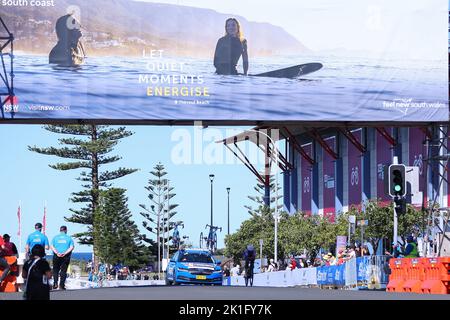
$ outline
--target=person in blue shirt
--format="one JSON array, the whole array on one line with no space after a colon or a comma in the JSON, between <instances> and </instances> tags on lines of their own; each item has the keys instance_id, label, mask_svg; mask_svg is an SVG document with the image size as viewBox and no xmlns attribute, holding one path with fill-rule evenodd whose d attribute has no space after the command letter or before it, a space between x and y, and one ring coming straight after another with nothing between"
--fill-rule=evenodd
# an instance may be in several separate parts
<instances>
[{"instance_id":1,"label":"person in blue shirt","mask_svg":"<svg viewBox=\"0 0 450 320\"><path fill-rule=\"evenodd\" d=\"M51 249L54 253L53 260L53 289L58 289L58 279L60 275L59 289L65 290L65 283L67 275L67 269L70 263L71 255L74 248L74 243L72 238L67 235L67 226L60 226L60 234L56 236L52 239Z\"/></svg>"},{"instance_id":2,"label":"person in blue shirt","mask_svg":"<svg viewBox=\"0 0 450 320\"><path fill-rule=\"evenodd\" d=\"M31 251L34 246L38 244L44 247L46 249L44 250L49 250L49 242L47 236L42 233L42 224L40 223L36 223L35 226L35 231L28 236L25 248L25 252L29 255L30 255Z\"/></svg>"}]
</instances>

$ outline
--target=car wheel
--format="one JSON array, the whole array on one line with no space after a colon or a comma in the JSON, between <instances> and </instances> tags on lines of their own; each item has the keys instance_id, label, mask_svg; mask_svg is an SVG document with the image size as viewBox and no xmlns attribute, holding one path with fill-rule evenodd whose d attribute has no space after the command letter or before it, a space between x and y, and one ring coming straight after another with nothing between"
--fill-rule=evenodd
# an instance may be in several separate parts
<instances>
[{"instance_id":1,"label":"car wheel","mask_svg":"<svg viewBox=\"0 0 450 320\"><path fill-rule=\"evenodd\" d=\"M165 280L165 284L168 286L169 286L173 283L168 279L167 273L166 272Z\"/></svg>"}]
</instances>

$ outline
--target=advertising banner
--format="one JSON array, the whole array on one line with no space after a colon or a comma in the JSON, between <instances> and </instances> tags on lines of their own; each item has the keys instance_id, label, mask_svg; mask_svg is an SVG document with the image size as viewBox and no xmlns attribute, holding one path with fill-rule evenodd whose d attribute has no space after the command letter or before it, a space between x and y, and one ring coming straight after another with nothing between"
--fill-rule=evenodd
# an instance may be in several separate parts
<instances>
[{"instance_id":1,"label":"advertising banner","mask_svg":"<svg viewBox=\"0 0 450 320\"><path fill-rule=\"evenodd\" d=\"M301 184L302 182L301 188L302 206L301 210L307 214L311 215L312 188L312 166L308 161L301 157ZM311 158L312 156L312 144L302 146L304 150Z\"/></svg>"},{"instance_id":2,"label":"advertising banner","mask_svg":"<svg viewBox=\"0 0 450 320\"><path fill-rule=\"evenodd\" d=\"M0 0L0 39L13 39L13 53L10 44L2 48L2 79L8 91L0 91L1 103L0 121L18 120L48 120L151 121L158 123L189 122L197 120L238 123L242 121L354 121L433 122L449 120L448 95L448 64L447 49L448 7L447 0L362 0L287 0L271 1L249 0L206 1L202 0Z\"/></svg>"},{"instance_id":3,"label":"advertising banner","mask_svg":"<svg viewBox=\"0 0 450 320\"><path fill-rule=\"evenodd\" d=\"M337 236L336 239L336 254L335 252L336 257L337 257L340 250L344 251L346 249L347 243L347 236Z\"/></svg>"},{"instance_id":4,"label":"advertising banner","mask_svg":"<svg viewBox=\"0 0 450 320\"><path fill-rule=\"evenodd\" d=\"M425 165L424 160L427 156L425 144L426 136L424 132L418 128L409 128L409 166L417 166L419 169L419 190L423 192L425 196L425 204L427 203L426 196L427 190L427 186L425 180Z\"/></svg>"},{"instance_id":5,"label":"advertising banner","mask_svg":"<svg viewBox=\"0 0 450 320\"><path fill-rule=\"evenodd\" d=\"M367 270L369 263L369 258L367 257L359 257L355 259L357 260L356 261L357 279L358 283L361 282L363 282L367 280Z\"/></svg>"},{"instance_id":6,"label":"advertising banner","mask_svg":"<svg viewBox=\"0 0 450 320\"><path fill-rule=\"evenodd\" d=\"M383 203L387 204L392 199L387 195L385 194L384 185L384 178L388 179L384 175L384 168L392 163L392 146L377 130L376 135L376 139L377 177L377 198L381 200ZM387 133L392 136L392 128L386 128Z\"/></svg>"},{"instance_id":7,"label":"advertising banner","mask_svg":"<svg viewBox=\"0 0 450 320\"><path fill-rule=\"evenodd\" d=\"M348 202L349 208L353 205L357 207L361 204L362 186L362 166L361 168L362 161L361 152L348 140ZM354 136L360 144L362 140L361 137L362 130L358 130L353 132L352 132Z\"/></svg>"},{"instance_id":8,"label":"advertising banner","mask_svg":"<svg viewBox=\"0 0 450 320\"><path fill-rule=\"evenodd\" d=\"M334 222L335 216L335 192L336 188L335 173L335 160L329 153L322 149L323 155L323 210L324 216L328 216L331 222ZM333 137L328 139L325 139L327 144L335 151L335 140L337 140Z\"/></svg>"}]
</instances>

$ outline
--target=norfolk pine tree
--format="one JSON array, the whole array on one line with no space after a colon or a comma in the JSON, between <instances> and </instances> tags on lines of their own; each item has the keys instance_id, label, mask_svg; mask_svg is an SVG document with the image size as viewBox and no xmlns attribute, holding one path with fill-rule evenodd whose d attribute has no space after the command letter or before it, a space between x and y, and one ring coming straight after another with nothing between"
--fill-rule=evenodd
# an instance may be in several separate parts
<instances>
[{"instance_id":1,"label":"norfolk pine tree","mask_svg":"<svg viewBox=\"0 0 450 320\"><path fill-rule=\"evenodd\" d=\"M96 253L96 248L93 237L94 231L94 212L98 212L100 190L107 188L112 185L108 182L125 176L138 170L119 167L121 168L111 171L100 169L104 166L119 161L121 157L110 154L121 139L131 136L132 132L128 131L123 127L115 128L111 128L107 126L87 125L47 125L43 127L47 131L67 136L58 140L61 147L50 147L42 148L35 146L28 146L28 150L46 155L50 155L73 160L69 162L61 162L49 166L54 169L63 171L77 169L82 169L80 177L76 179L82 181L84 190L72 193L72 197L70 200L74 203L87 204L82 209L69 209L72 213L72 217L64 217L67 222L82 224L87 226L87 231L75 234L74 235L78 240L80 244L94 245L94 253Z\"/></svg>"}]
</instances>

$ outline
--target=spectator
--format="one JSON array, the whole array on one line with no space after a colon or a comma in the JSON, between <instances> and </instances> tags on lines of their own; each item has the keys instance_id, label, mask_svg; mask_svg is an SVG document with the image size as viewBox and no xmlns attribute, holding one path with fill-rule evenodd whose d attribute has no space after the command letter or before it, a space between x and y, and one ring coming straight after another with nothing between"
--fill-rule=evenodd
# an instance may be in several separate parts
<instances>
[{"instance_id":1,"label":"spectator","mask_svg":"<svg viewBox=\"0 0 450 320\"><path fill-rule=\"evenodd\" d=\"M346 259L346 251L342 250L344 249L339 249L337 256L337 265L340 265L344 263Z\"/></svg>"},{"instance_id":2,"label":"spectator","mask_svg":"<svg viewBox=\"0 0 450 320\"><path fill-rule=\"evenodd\" d=\"M370 253L368 248L367 245L363 245L361 248L361 256L370 256Z\"/></svg>"},{"instance_id":3,"label":"spectator","mask_svg":"<svg viewBox=\"0 0 450 320\"><path fill-rule=\"evenodd\" d=\"M277 265L274 261L274 259L273 259L268 260L270 261L267 271L268 272L274 272L278 270Z\"/></svg>"},{"instance_id":4,"label":"spectator","mask_svg":"<svg viewBox=\"0 0 450 320\"><path fill-rule=\"evenodd\" d=\"M292 256L291 254L291 256L288 266L287 266L291 271L295 269L297 265L296 261L293 254Z\"/></svg>"},{"instance_id":5,"label":"spectator","mask_svg":"<svg viewBox=\"0 0 450 320\"><path fill-rule=\"evenodd\" d=\"M337 261L336 256L335 258L331 252L329 252L328 255L329 259L328 259L330 267L331 266L337 265Z\"/></svg>"},{"instance_id":6,"label":"spectator","mask_svg":"<svg viewBox=\"0 0 450 320\"><path fill-rule=\"evenodd\" d=\"M8 275L10 270L10 266L4 256L6 256L6 249L5 242L2 236L0 234L0 267L2 270L3 271L1 276L0 279L0 286L1 286L3 281Z\"/></svg>"},{"instance_id":7,"label":"spectator","mask_svg":"<svg viewBox=\"0 0 450 320\"><path fill-rule=\"evenodd\" d=\"M86 272L92 272L93 265L92 260L88 260L90 261L86 264Z\"/></svg>"},{"instance_id":8,"label":"spectator","mask_svg":"<svg viewBox=\"0 0 450 320\"><path fill-rule=\"evenodd\" d=\"M50 300L50 289L49 280L52 275L50 267L48 263L45 259L45 250L43 246L39 244L34 244L31 250L31 256L29 260L25 262L23 267L22 276L26 281L26 287L24 297L27 300Z\"/></svg>"},{"instance_id":9,"label":"spectator","mask_svg":"<svg viewBox=\"0 0 450 320\"><path fill-rule=\"evenodd\" d=\"M407 258L412 258L419 257L419 253L418 250L417 245L413 237L411 235L407 237L406 242L407 242L404 253L404 257Z\"/></svg>"},{"instance_id":10,"label":"spectator","mask_svg":"<svg viewBox=\"0 0 450 320\"><path fill-rule=\"evenodd\" d=\"M398 258L403 256L400 244L392 242L392 253L386 250L385 253L385 254L391 258Z\"/></svg>"},{"instance_id":11,"label":"spectator","mask_svg":"<svg viewBox=\"0 0 450 320\"><path fill-rule=\"evenodd\" d=\"M237 264L232 268L231 268L230 272L231 276L239 276L240 274L240 266L241 265Z\"/></svg>"},{"instance_id":12,"label":"spectator","mask_svg":"<svg viewBox=\"0 0 450 320\"><path fill-rule=\"evenodd\" d=\"M284 270L286 265L285 264L283 259L277 259L279 260L275 262L278 267L277 269L278 271L283 270Z\"/></svg>"},{"instance_id":13,"label":"spectator","mask_svg":"<svg viewBox=\"0 0 450 320\"><path fill-rule=\"evenodd\" d=\"M67 226L60 226L60 234L54 237L52 241L51 249L54 253L53 260L53 289L58 289L58 279L60 275L59 289L65 290L65 282L67 275L67 270L70 263L71 255L74 248L74 243L72 238L67 235Z\"/></svg>"},{"instance_id":14,"label":"spectator","mask_svg":"<svg viewBox=\"0 0 450 320\"><path fill-rule=\"evenodd\" d=\"M16 245L12 242L10 242L10 237L8 234L4 234L3 237L5 249L4 250L4 256L13 256L18 257L18 251Z\"/></svg>"},{"instance_id":15,"label":"spectator","mask_svg":"<svg viewBox=\"0 0 450 320\"><path fill-rule=\"evenodd\" d=\"M299 259L299 263L297 267L300 268L306 268L307 266L306 260L305 259L300 257Z\"/></svg>"},{"instance_id":16,"label":"spectator","mask_svg":"<svg viewBox=\"0 0 450 320\"><path fill-rule=\"evenodd\" d=\"M346 260L350 260L351 259L356 258L355 246L353 244L352 247L351 245L347 251L347 253Z\"/></svg>"},{"instance_id":17,"label":"spectator","mask_svg":"<svg viewBox=\"0 0 450 320\"><path fill-rule=\"evenodd\" d=\"M25 249L26 254L29 255L30 254L32 249L35 245L39 244L47 250L49 250L49 242L47 236L42 233L42 224L40 223L36 223L35 226L35 231L28 236L26 244Z\"/></svg>"},{"instance_id":18,"label":"spectator","mask_svg":"<svg viewBox=\"0 0 450 320\"><path fill-rule=\"evenodd\" d=\"M230 271L227 265L225 265L223 270L223 274L225 277L229 277L230 275Z\"/></svg>"},{"instance_id":19,"label":"spectator","mask_svg":"<svg viewBox=\"0 0 450 320\"><path fill-rule=\"evenodd\" d=\"M355 251L355 255L356 257L360 257L362 256L361 252L361 248L357 245L354 250Z\"/></svg>"},{"instance_id":20,"label":"spectator","mask_svg":"<svg viewBox=\"0 0 450 320\"><path fill-rule=\"evenodd\" d=\"M315 258L312 266L315 267L320 267L322 264L322 260L319 258Z\"/></svg>"}]
</instances>

